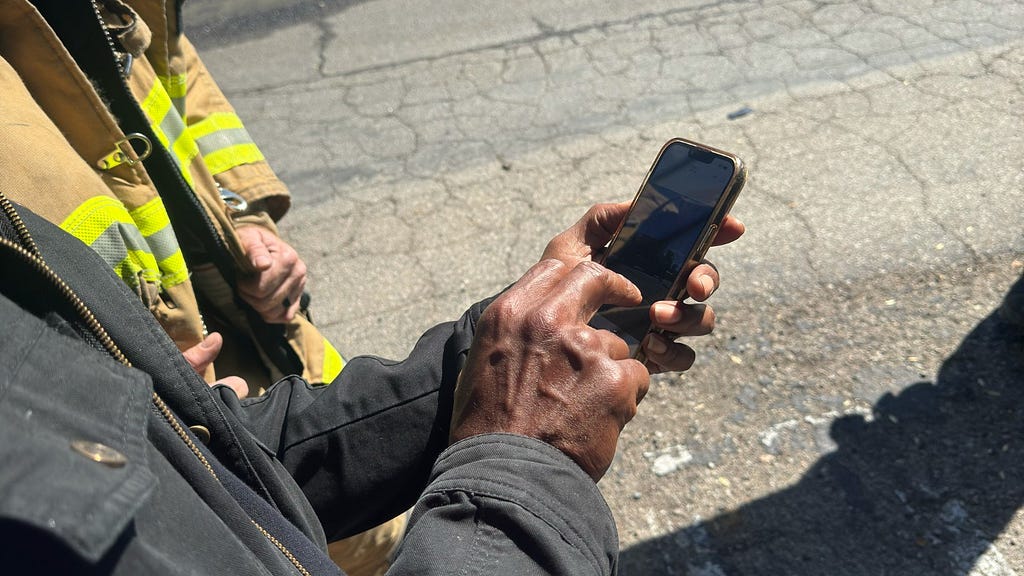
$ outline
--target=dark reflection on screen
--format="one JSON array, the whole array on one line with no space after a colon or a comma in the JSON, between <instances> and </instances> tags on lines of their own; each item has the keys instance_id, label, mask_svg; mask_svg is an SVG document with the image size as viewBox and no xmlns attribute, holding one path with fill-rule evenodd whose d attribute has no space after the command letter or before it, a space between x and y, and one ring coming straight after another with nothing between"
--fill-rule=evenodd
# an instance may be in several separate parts
<instances>
[{"instance_id":1,"label":"dark reflection on screen","mask_svg":"<svg viewBox=\"0 0 1024 576\"><path fill-rule=\"evenodd\" d=\"M637 346L649 329L649 307L655 302L665 298L679 273L691 258L705 225L733 174L733 164L729 159L692 148L682 143L674 143L666 149L613 245L609 247L604 265L630 279L641 291L644 303L635 307L604 307L591 324L596 327L612 330L624 338L631 347Z\"/></svg>"}]
</instances>

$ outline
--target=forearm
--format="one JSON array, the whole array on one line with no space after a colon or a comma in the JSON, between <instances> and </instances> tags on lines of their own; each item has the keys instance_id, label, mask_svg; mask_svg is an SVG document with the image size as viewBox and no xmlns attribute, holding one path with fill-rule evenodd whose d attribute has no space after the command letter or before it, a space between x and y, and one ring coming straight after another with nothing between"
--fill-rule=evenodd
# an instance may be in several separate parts
<instances>
[{"instance_id":1,"label":"forearm","mask_svg":"<svg viewBox=\"0 0 1024 576\"><path fill-rule=\"evenodd\" d=\"M602 575L614 573L617 560L617 536L612 516L593 480L569 458L551 446L530 438L504 434L489 434L469 438L450 447L437 459L430 482L416 506L405 540L389 575L416 574L546 574Z\"/></svg>"},{"instance_id":2,"label":"forearm","mask_svg":"<svg viewBox=\"0 0 1024 576\"><path fill-rule=\"evenodd\" d=\"M410 508L425 486L436 457L448 444L453 390L461 364L472 340L474 324L486 302L475 305L458 321L439 325L424 334L406 361L394 362L372 357L353 357L332 385L313 387L297 378L285 379L259 398L231 403L249 428L280 459L308 497L321 520L329 540L361 530Z\"/></svg>"}]
</instances>

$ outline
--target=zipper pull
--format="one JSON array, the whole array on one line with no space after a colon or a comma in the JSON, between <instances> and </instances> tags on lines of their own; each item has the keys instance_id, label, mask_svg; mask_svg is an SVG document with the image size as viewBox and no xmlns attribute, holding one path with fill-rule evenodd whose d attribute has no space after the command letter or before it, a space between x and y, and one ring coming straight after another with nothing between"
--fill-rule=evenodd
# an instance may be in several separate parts
<instances>
[{"instance_id":1,"label":"zipper pull","mask_svg":"<svg viewBox=\"0 0 1024 576\"><path fill-rule=\"evenodd\" d=\"M97 162L97 166L102 170L109 170L123 164L131 166L146 159L152 151L152 145L150 140L146 136L139 133L131 133L115 143L114 150L102 158ZM132 140L141 141L143 149L141 153L137 153L132 143Z\"/></svg>"}]
</instances>

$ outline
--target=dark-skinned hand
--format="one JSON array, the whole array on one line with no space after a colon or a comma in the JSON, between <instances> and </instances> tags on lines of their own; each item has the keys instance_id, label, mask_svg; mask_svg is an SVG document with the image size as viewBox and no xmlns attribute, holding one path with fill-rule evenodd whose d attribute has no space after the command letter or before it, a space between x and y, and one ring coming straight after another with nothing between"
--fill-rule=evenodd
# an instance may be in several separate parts
<instances>
[{"instance_id":1,"label":"dark-skinned hand","mask_svg":"<svg viewBox=\"0 0 1024 576\"><path fill-rule=\"evenodd\" d=\"M693 269L687 279L687 294L695 303L668 301L656 302L651 309L652 326L657 329L664 330L665 334L652 334L643 343L647 367L652 373L688 370L694 362L695 352L688 346L674 340L681 337L706 335L714 329L715 315L711 307L702 303L720 286L720 274L710 262L705 261ZM550 241L542 258L555 258L571 266L579 262L596 260L629 210L630 202L613 204L599 204L594 206L574 225ZM739 238L746 231L742 222L730 215L724 219L713 243L715 246L729 243Z\"/></svg>"},{"instance_id":2,"label":"dark-skinned hand","mask_svg":"<svg viewBox=\"0 0 1024 576\"><path fill-rule=\"evenodd\" d=\"M642 300L636 287L624 278L587 259L571 266L557 259L546 259L533 266L520 280L489 305L480 317L467 362L460 376L454 409L451 439L456 441L479 434L502 432L537 438L564 452L597 482L611 464L620 430L636 413L638 400L647 392L649 373L641 363L629 357L627 343L610 332L589 327L588 321L603 304L636 305Z\"/></svg>"},{"instance_id":3,"label":"dark-skinned hand","mask_svg":"<svg viewBox=\"0 0 1024 576\"><path fill-rule=\"evenodd\" d=\"M634 415L649 386L649 371L686 370L693 363L693 350L673 339L677 337L706 334L714 327L714 314L709 306L670 301L657 302L651 309L653 325L667 333L645 343L648 360L646 365L630 358L627 344L611 332L594 329L587 323L603 304L635 305L641 301L639 291L628 280L594 263L627 213L629 203L595 205L577 223L550 241L541 261L486 309L479 322L470 354L457 386L451 434L452 441L490 432L516 433L546 441L572 458L596 481L605 473L613 458L619 433ZM706 300L720 284L719 272L707 262L694 268L687 280L687 293L696 301ZM745 230L740 220L727 216L713 244L723 244L739 238Z\"/></svg>"}]
</instances>

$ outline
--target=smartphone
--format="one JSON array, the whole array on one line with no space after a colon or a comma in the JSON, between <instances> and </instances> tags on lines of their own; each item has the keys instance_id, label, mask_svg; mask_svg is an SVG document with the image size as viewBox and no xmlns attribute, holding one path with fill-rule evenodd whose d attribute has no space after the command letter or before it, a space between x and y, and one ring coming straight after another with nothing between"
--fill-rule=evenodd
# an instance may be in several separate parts
<instances>
[{"instance_id":1,"label":"smartphone","mask_svg":"<svg viewBox=\"0 0 1024 576\"><path fill-rule=\"evenodd\" d=\"M625 340L634 358L645 360L640 344L651 330L650 307L659 300L682 300L686 298L686 281L693 268L700 263L745 182L746 170L741 160L734 155L685 139L677 138L665 143L633 200L631 208L603 253L599 263L627 278L641 290L643 300L640 305L629 307L605 305L590 322L593 327L612 331Z\"/></svg>"}]
</instances>

